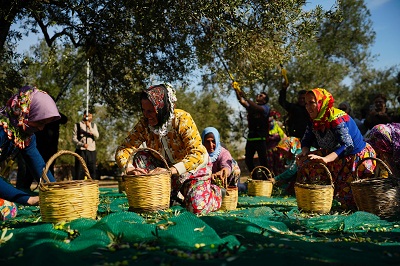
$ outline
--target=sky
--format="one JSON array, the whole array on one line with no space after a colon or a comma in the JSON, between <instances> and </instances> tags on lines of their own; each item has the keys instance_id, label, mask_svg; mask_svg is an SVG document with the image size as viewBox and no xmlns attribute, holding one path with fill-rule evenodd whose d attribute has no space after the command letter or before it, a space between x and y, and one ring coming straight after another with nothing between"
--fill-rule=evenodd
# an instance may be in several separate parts
<instances>
[{"instance_id":1,"label":"sky","mask_svg":"<svg viewBox=\"0 0 400 266\"><path fill-rule=\"evenodd\" d=\"M376 34L375 41L371 48L371 54L377 57L375 61L373 61L373 68L380 70L386 69L395 65L400 65L400 0L365 0L365 3L371 14L372 27ZM312 0L307 2L309 2L310 6L317 5L321 5L324 9L328 9L334 5L335 1L333 0Z\"/></svg>"}]
</instances>

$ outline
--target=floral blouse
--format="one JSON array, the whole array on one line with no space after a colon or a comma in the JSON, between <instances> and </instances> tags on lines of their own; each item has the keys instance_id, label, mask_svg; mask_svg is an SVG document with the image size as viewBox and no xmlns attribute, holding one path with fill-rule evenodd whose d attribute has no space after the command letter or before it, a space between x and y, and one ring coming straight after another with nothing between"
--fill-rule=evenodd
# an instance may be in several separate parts
<instances>
[{"instance_id":1,"label":"floral blouse","mask_svg":"<svg viewBox=\"0 0 400 266\"><path fill-rule=\"evenodd\" d=\"M123 168L131 155L137 149L145 142L147 147L156 150L163 156L170 166L174 166L180 175L187 172L193 172L201 166L204 166L208 157L207 149L202 144L201 136L191 115L185 111L180 109L175 109L174 113L175 117L169 126L167 135L162 139L157 135L151 132L143 116L129 134L123 143L117 149L115 156L116 161L119 167Z\"/></svg>"}]
</instances>

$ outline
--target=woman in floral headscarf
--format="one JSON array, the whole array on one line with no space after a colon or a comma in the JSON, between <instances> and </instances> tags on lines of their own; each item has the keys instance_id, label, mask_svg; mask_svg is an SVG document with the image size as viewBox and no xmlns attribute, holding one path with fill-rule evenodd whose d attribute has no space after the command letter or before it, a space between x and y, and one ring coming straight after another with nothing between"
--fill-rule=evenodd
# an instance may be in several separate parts
<instances>
[{"instance_id":1,"label":"woman in floral headscarf","mask_svg":"<svg viewBox=\"0 0 400 266\"><path fill-rule=\"evenodd\" d=\"M201 136L203 145L206 147L212 163L212 179L213 183L218 183L220 180L223 186L224 187L235 186L237 187L241 172L237 162L233 159L229 151L221 145L219 132L216 128L212 127L207 127L202 131Z\"/></svg>"},{"instance_id":2,"label":"woman in floral headscarf","mask_svg":"<svg viewBox=\"0 0 400 266\"><path fill-rule=\"evenodd\" d=\"M54 101L46 92L39 90L35 87L25 86L19 90L19 93L11 97L0 111L0 161L4 161L7 159L14 159L19 151L38 182L42 174L45 163L36 147L36 138L34 134L37 130L42 130L47 123L60 119L60 115ZM8 202L13 202L25 205L38 205L39 201L39 197L30 195L15 188L0 177L0 197ZM56 181L50 171L48 175L50 181Z\"/></svg>"},{"instance_id":3,"label":"woman in floral headscarf","mask_svg":"<svg viewBox=\"0 0 400 266\"><path fill-rule=\"evenodd\" d=\"M142 110L143 116L131 131L123 143L117 149L115 156L116 161L120 168L125 168L127 173L131 175L140 174L150 171L157 171L157 166L152 159L144 154L140 154L139 159L135 154L132 165L128 161L132 154L145 142L147 147L158 151L165 159L168 163L172 176L172 193L171 198L178 201L179 192L183 197L183 202L187 210L196 214L205 214L219 209L222 202L222 195L221 190L218 186L211 184L211 169L212 165L206 148L202 145L202 141L195 123L190 114L183 110L175 109L175 104L176 100L175 91L171 85L167 84L159 84L148 88L141 93L140 102Z\"/></svg>"},{"instance_id":4,"label":"woman in floral headscarf","mask_svg":"<svg viewBox=\"0 0 400 266\"><path fill-rule=\"evenodd\" d=\"M366 157L376 157L374 149L367 143L363 139L363 137L354 120L348 114L341 110L333 107L334 98L326 89L317 88L307 91L306 96L306 108L310 116L311 120L301 141L302 149L301 154L297 157L299 167L307 159L325 164L331 173L335 188L335 198L340 202L343 209L357 210L352 194L350 184L353 180L353 175L359 161ZM359 178L370 174L374 171L376 163L366 159L358 169ZM319 149L314 152L310 152L310 147L313 142L318 143ZM312 179L313 173L309 173Z\"/></svg>"},{"instance_id":5,"label":"woman in floral headscarf","mask_svg":"<svg viewBox=\"0 0 400 266\"><path fill-rule=\"evenodd\" d=\"M378 157L384 161L390 169L395 177L400 178L400 123L390 123L386 124L379 124L373 127L369 133L365 136L365 140L374 148L376 152Z\"/></svg>"}]
</instances>

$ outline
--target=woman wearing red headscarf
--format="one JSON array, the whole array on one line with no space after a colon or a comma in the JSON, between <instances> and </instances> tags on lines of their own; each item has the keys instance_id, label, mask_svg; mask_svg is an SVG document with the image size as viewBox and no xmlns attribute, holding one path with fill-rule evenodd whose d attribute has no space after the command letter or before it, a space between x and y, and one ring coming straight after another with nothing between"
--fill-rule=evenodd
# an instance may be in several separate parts
<instances>
[{"instance_id":1,"label":"woman wearing red headscarf","mask_svg":"<svg viewBox=\"0 0 400 266\"><path fill-rule=\"evenodd\" d=\"M132 154L145 142L147 147L157 151L167 160L172 176L172 187L171 198L174 199L181 193L184 197L183 202L187 210L196 214L205 214L219 209L222 202L222 194L221 190L218 186L211 184L212 163L209 159L208 151L202 144L202 139L194 121L190 114L183 110L175 108L176 97L174 88L168 84L159 84L148 88L141 93L140 102L142 110L143 116L131 131L122 145L118 147L115 156L116 161L120 168L125 168L127 173L132 175L139 174L150 171L157 171L157 166L154 159L150 158L145 154L141 154L136 157L131 165L128 161Z\"/></svg>"},{"instance_id":2,"label":"woman wearing red headscarf","mask_svg":"<svg viewBox=\"0 0 400 266\"><path fill-rule=\"evenodd\" d=\"M306 108L309 114L311 120L301 141L302 151L297 158L300 167L305 160L310 160L320 162L326 165L331 173L335 188L335 198L340 202L343 209L356 210L356 206L352 194L350 184L353 180L353 175L359 161L366 157L376 157L374 149L367 143L363 139L363 137L354 120L348 114L341 110L333 107L334 99L332 95L326 89L316 88L306 92ZM360 179L364 176L372 173L375 168L375 162L366 159L358 169ZM310 152L310 148L313 143L317 143L319 147L316 152ZM314 173L309 173L312 179Z\"/></svg>"},{"instance_id":3,"label":"woman wearing red headscarf","mask_svg":"<svg viewBox=\"0 0 400 266\"><path fill-rule=\"evenodd\" d=\"M42 130L47 123L60 119L60 115L54 101L46 92L39 90L35 87L25 86L18 91L20 92L9 99L4 107L0 109L0 161L4 161L7 159L14 159L17 153L21 153L29 169L38 182L41 176L45 163L42 157L36 147L36 138L34 134L37 130ZM33 196L14 187L0 178L0 219L6 219L11 218L16 215L16 211L5 211L1 205L5 206L8 204L12 209L14 202L25 205L39 205L39 196ZM50 181L56 181L50 171L47 174Z\"/></svg>"}]
</instances>

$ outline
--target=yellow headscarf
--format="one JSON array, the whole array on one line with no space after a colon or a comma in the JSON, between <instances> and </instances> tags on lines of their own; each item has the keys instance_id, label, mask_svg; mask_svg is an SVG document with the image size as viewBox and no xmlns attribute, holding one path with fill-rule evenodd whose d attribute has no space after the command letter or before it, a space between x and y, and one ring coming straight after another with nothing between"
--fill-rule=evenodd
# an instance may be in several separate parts
<instances>
[{"instance_id":1,"label":"yellow headscarf","mask_svg":"<svg viewBox=\"0 0 400 266\"><path fill-rule=\"evenodd\" d=\"M320 130L324 128L329 128L337 126L340 122L345 121L349 121L349 116L343 111L337 108L333 108L334 99L331 93L324 89L320 88L314 88L306 93L313 93L316 99L317 103L318 112L317 117L313 119L313 128L316 130Z\"/></svg>"}]
</instances>

